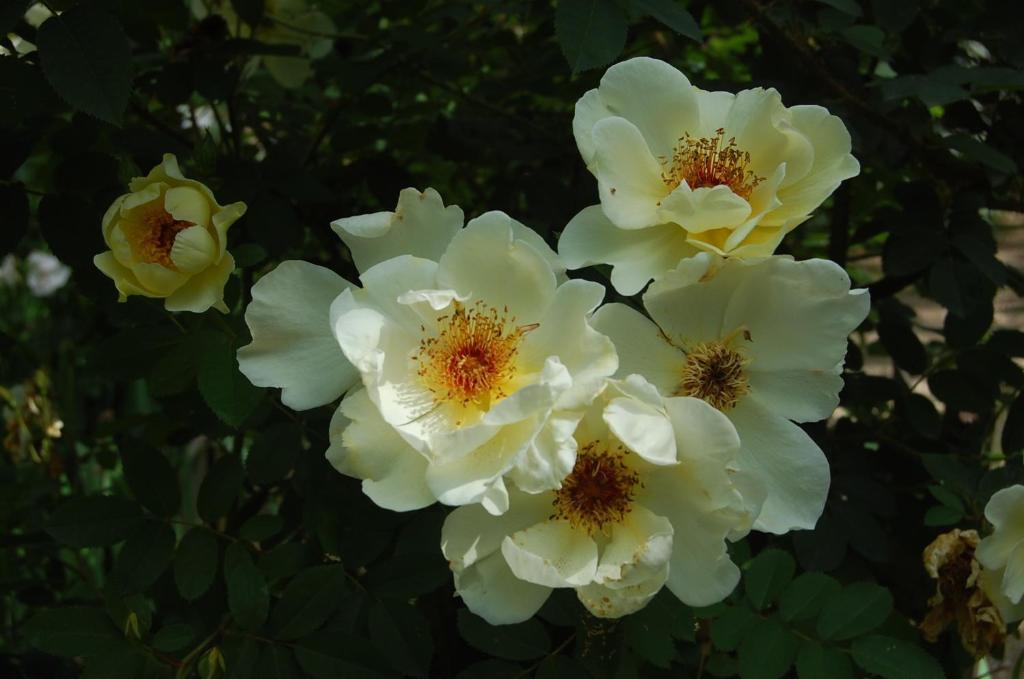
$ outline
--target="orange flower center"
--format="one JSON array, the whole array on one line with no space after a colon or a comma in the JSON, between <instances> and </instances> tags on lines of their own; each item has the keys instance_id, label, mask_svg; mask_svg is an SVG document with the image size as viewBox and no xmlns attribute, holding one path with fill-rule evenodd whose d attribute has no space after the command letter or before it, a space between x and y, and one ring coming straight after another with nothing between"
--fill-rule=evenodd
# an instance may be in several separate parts
<instances>
[{"instance_id":1,"label":"orange flower center","mask_svg":"<svg viewBox=\"0 0 1024 679\"><path fill-rule=\"evenodd\" d=\"M453 402L463 406L474 404L485 410L490 406L491 402L506 397L506 386L516 374L516 356L523 336L539 324L516 326L514 317L509 316L507 308L501 312L478 301L469 309L455 301L453 313L439 318L437 336L422 338L415 360L419 362L418 373L438 403Z\"/></svg>"},{"instance_id":2,"label":"orange flower center","mask_svg":"<svg viewBox=\"0 0 1024 679\"><path fill-rule=\"evenodd\" d=\"M696 139L687 134L679 139L670 162L664 161L668 168L661 176L665 184L674 189L685 180L691 189L727 185L733 193L746 199L764 178L756 176L749 168L750 154L739 149L734 138L725 141L725 130L719 127L714 136Z\"/></svg>"},{"instance_id":3,"label":"orange flower center","mask_svg":"<svg viewBox=\"0 0 1024 679\"><path fill-rule=\"evenodd\" d=\"M675 391L675 395L692 396L703 400L721 411L732 409L741 397L750 392L749 383L745 369L750 360L731 345L735 333L724 341L704 342L694 346L687 352L687 361L683 369L682 378Z\"/></svg>"},{"instance_id":4,"label":"orange flower center","mask_svg":"<svg viewBox=\"0 0 1024 679\"><path fill-rule=\"evenodd\" d=\"M568 520L573 527L585 530L592 535L622 521L631 511L634 491L639 482L639 475L625 463L626 450L620 446L611 450L595 441L579 449L573 470L563 481L553 500L555 511L551 518Z\"/></svg>"},{"instance_id":5,"label":"orange flower center","mask_svg":"<svg viewBox=\"0 0 1024 679\"><path fill-rule=\"evenodd\" d=\"M183 230L196 224L192 222L176 219L162 207L159 200L148 206L144 206L136 218L124 230L136 259L148 263L156 263L169 269L178 270L170 256L177 234Z\"/></svg>"}]
</instances>

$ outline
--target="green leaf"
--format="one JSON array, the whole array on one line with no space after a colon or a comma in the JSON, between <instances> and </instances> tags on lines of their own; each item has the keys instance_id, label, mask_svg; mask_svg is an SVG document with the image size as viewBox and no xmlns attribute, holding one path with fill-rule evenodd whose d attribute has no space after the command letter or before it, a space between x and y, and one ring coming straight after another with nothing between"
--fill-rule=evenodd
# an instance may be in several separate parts
<instances>
[{"instance_id":1,"label":"green leaf","mask_svg":"<svg viewBox=\"0 0 1024 679\"><path fill-rule=\"evenodd\" d=\"M841 589L840 583L830 576L820 573L811 572L802 574L790 583L780 596L779 612L782 619L786 621L796 621L808 619L817 616L827 598L838 593Z\"/></svg>"},{"instance_id":2,"label":"green leaf","mask_svg":"<svg viewBox=\"0 0 1024 679\"><path fill-rule=\"evenodd\" d=\"M470 646L489 655L510 660L529 660L542 656L550 650L550 639L544 626L536 619L513 625L492 626L481 618L473 614L467 609L459 609L457 616L457 624L460 635Z\"/></svg>"},{"instance_id":3,"label":"green leaf","mask_svg":"<svg viewBox=\"0 0 1024 679\"><path fill-rule=\"evenodd\" d=\"M108 546L124 540L136 531L143 522L143 514L138 504L125 498L106 496L79 496L64 502L53 514L47 524L46 530L57 540L71 547L85 547Z\"/></svg>"},{"instance_id":4,"label":"green leaf","mask_svg":"<svg viewBox=\"0 0 1024 679\"><path fill-rule=\"evenodd\" d=\"M268 539L277 534L284 528L285 522L283 518L277 515L269 514L259 514L246 521L238 530L239 537L252 542L259 542Z\"/></svg>"},{"instance_id":5,"label":"green leaf","mask_svg":"<svg viewBox=\"0 0 1024 679\"><path fill-rule=\"evenodd\" d=\"M590 676L586 669L577 659L564 655L552 655L544 659L537 668L535 679L584 679Z\"/></svg>"},{"instance_id":6,"label":"green leaf","mask_svg":"<svg viewBox=\"0 0 1024 679\"><path fill-rule=\"evenodd\" d=\"M245 462L247 473L252 483L259 485L268 485L283 479L293 467L301 447L301 433L293 423L281 423L273 426L261 433L255 440Z\"/></svg>"},{"instance_id":7,"label":"green leaf","mask_svg":"<svg viewBox=\"0 0 1024 679\"><path fill-rule=\"evenodd\" d=\"M266 645L261 649L259 664L259 676L269 679L298 679L301 675L292 652L288 647L275 645ZM229 666L227 671L231 671Z\"/></svg>"},{"instance_id":8,"label":"green leaf","mask_svg":"<svg viewBox=\"0 0 1024 679\"><path fill-rule=\"evenodd\" d=\"M676 0L631 0L631 4L636 12L654 17L658 21L677 33L699 42L703 39L702 33L698 24L692 15Z\"/></svg>"},{"instance_id":9,"label":"green leaf","mask_svg":"<svg viewBox=\"0 0 1024 679\"><path fill-rule=\"evenodd\" d=\"M197 599L205 593L212 584L216 576L218 560L218 546L216 538L208 530L196 527L189 530L180 541L174 561L174 577L179 592L184 599L191 601Z\"/></svg>"},{"instance_id":10,"label":"green leaf","mask_svg":"<svg viewBox=\"0 0 1024 679\"><path fill-rule=\"evenodd\" d=\"M380 649L390 649L389 660L393 668L404 676L425 678L429 675L434 646L429 624L421 612L414 606L404 603L389 600L373 602L369 610L368 627L371 641Z\"/></svg>"},{"instance_id":11,"label":"green leaf","mask_svg":"<svg viewBox=\"0 0 1024 679\"><path fill-rule=\"evenodd\" d=\"M1024 392L1021 392L1014 400L1008 410L1001 439L1002 451L1006 456L1024 450Z\"/></svg>"},{"instance_id":12,"label":"green leaf","mask_svg":"<svg viewBox=\"0 0 1024 679\"><path fill-rule=\"evenodd\" d=\"M30 645L43 652L66 657L85 656L103 653L107 647L122 641L122 635L112 624L109 618L103 610L97 608L81 607L68 607L48 610L38 614L25 623L23 632Z\"/></svg>"},{"instance_id":13,"label":"green leaf","mask_svg":"<svg viewBox=\"0 0 1024 679\"><path fill-rule=\"evenodd\" d=\"M294 578L287 586L279 602L275 606L269 622L276 638L290 640L306 636L322 625L337 607L347 589L346 577L343 566L337 565L325 565L307 569Z\"/></svg>"},{"instance_id":14,"label":"green leaf","mask_svg":"<svg viewBox=\"0 0 1024 679\"><path fill-rule=\"evenodd\" d=\"M142 527L127 540L119 553L112 578L119 584L121 593L133 593L143 591L157 580L171 562L175 547L176 537L172 528L166 524L156 523Z\"/></svg>"},{"instance_id":15,"label":"green leaf","mask_svg":"<svg viewBox=\"0 0 1024 679\"><path fill-rule=\"evenodd\" d=\"M157 515L168 517L174 515L180 507L181 499L177 473L165 456L157 450L138 442L132 442L126 446L128 450L122 451L122 462L124 466L126 480L136 499L145 507Z\"/></svg>"},{"instance_id":16,"label":"green leaf","mask_svg":"<svg viewBox=\"0 0 1024 679\"><path fill-rule=\"evenodd\" d=\"M637 655L658 667L668 668L676 654L676 639L692 641L694 637L694 619L692 611L667 591L662 591L648 605L623 620L622 624L625 642Z\"/></svg>"},{"instance_id":17,"label":"green leaf","mask_svg":"<svg viewBox=\"0 0 1024 679\"><path fill-rule=\"evenodd\" d=\"M244 476L244 472L237 456L233 455L226 455L216 461L203 480L199 491L197 503L199 514L206 522L212 522L229 513L236 500L241 489Z\"/></svg>"},{"instance_id":18,"label":"green leaf","mask_svg":"<svg viewBox=\"0 0 1024 679\"><path fill-rule=\"evenodd\" d=\"M805 640L800 647L796 662L797 676L801 679L854 679L854 674L852 664L848 655L834 647L824 645L814 640Z\"/></svg>"},{"instance_id":19,"label":"green leaf","mask_svg":"<svg viewBox=\"0 0 1024 679\"><path fill-rule=\"evenodd\" d=\"M778 679L786 674L796 656L799 640L773 617L758 620L741 642L738 653L738 667L741 679Z\"/></svg>"},{"instance_id":20,"label":"green leaf","mask_svg":"<svg viewBox=\"0 0 1024 679\"><path fill-rule=\"evenodd\" d=\"M110 679L114 677L121 679L143 679L146 675L147 655L136 647L123 641L104 648L102 655L93 655L88 658L79 679Z\"/></svg>"},{"instance_id":21,"label":"green leaf","mask_svg":"<svg viewBox=\"0 0 1024 679\"><path fill-rule=\"evenodd\" d=\"M980 163L1005 174L1013 174L1017 172L1017 164L1013 159L986 143L964 134L955 134L944 138L943 142L950 148L961 153L970 160Z\"/></svg>"},{"instance_id":22,"label":"green leaf","mask_svg":"<svg viewBox=\"0 0 1024 679\"><path fill-rule=\"evenodd\" d=\"M727 651L735 650L748 632L758 620L757 616L745 606L730 607L724 614L712 621L710 636L715 647L720 650Z\"/></svg>"},{"instance_id":23,"label":"green leaf","mask_svg":"<svg viewBox=\"0 0 1024 679\"><path fill-rule=\"evenodd\" d=\"M166 625L153 635L150 645L159 650L168 653L174 653L184 649L196 640L196 630L190 625L182 623Z\"/></svg>"},{"instance_id":24,"label":"green leaf","mask_svg":"<svg viewBox=\"0 0 1024 679\"><path fill-rule=\"evenodd\" d=\"M29 205L26 193L21 185L0 185L0 213L5 215L4 225L0 230L0 251L13 252L16 248L27 231L29 223ZM0 84L0 97L4 96L3 86ZM2 82L2 66L0 66L0 82ZM4 59L4 63L11 60Z\"/></svg>"},{"instance_id":25,"label":"green leaf","mask_svg":"<svg viewBox=\"0 0 1024 679\"><path fill-rule=\"evenodd\" d=\"M872 635L854 641L852 645L853 658L860 667L866 671L880 676L886 679L943 679L945 676L940 665L934 658L912 643L879 635Z\"/></svg>"},{"instance_id":26,"label":"green leaf","mask_svg":"<svg viewBox=\"0 0 1024 679\"><path fill-rule=\"evenodd\" d=\"M939 485L930 485L928 489L932 496L943 505L956 510L962 513L966 510L961 498L954 492L945 486Z\"/></svg>"},{"instance_id":27,"label":"green leaf","mask_svg":"<svg viewBox=\"0 0 1024 679\"><path fill-rule=\"evenodd\" d=\"M878 626L887 618L893 607L892 596L888 590L874 583L868 582L858 582L847 586L826 600L817 622L817 630L820 637L825 640L844 640L865 634Z\"/></svg>"},{"instance_id":28,"label":"green leaf","mask_svg":"<svg viewBox=\"0 0 1024 679\"><path fill-rule=\"evenodd\" d=\"M947 506L935 506L928 509L924 517L924 524L927 526L943 526L952 525L958 523L964 516L963 512Z\"/></svg>"},{"instance_id":29,"label":"green leaf","mask_svg":"<svg viewBox=\"0 0 1024 679\"><path fill-rule=\"evenodd\" d=\"M199 390L207 404L219 418L231 427L238 427L249 417L259 404L264 394L263 390L254 387L238 369L235 348L226 336L215 332L205 332L202 343L203 348L199 363L197 375Z\"/></svg>"},{"instance_id":30,"label":"green leaf","mask_svg":"<svg viewBox=\"0 0 1024 679\"><path fill-rule=\"evenodd\" d=\"M752 561L744 575L744 584L747 595L756 610L763 610L774 601L792 579L796 569L796 562L789 553L778 549L769 549L760 553Z\"/></svg>"},{"instance_id":31,"label":"green leaf","mask_svg":"<svg viewBox=\"0 0 1024 679\"><path fill-rule=\"evenodd\" d=\"M245 629L255 630L262 626L267 617L269 606L269 594L266 583L260 571L255 565L247 549L241 543L232 543L226 551L224 561L224 575L227 586L229 608L237 623Z\"/></svg>"},{"instance_id":32,"label":"green leaf","mask_svg":"<svg viewBox=\"0 0 1024 679\"><path fill-rule=\"evenodd\" d=\"M862 15L862 10L856 0L819 0L817 1L854 17L858 17Z\"/></svg>"},{"instance_id":33,"label":"green leaf","mask_svg":"<svg viewBox=\"0 0 1024 679\"><path fill-rule=\"evenodd\" d=\"M304 671L316 679L336 679L340 677L356 679L379 679L386 671L379 652L364 639L329 628L297 641L294 647L295 656Z\"/></svg>"},{"instance_id":34,"label":"green leaf","mask_svg":"<svg viewBox=\"0 0 1024 679\"><path fill-rule=\"evenodd\" d=\"M627 36L627 18L621 6L613 0L560 0L557 6L555 18L556 34L563 53L573 73L604 66L612 62L622 52Z\"/></svg>"},{"instance_id":35,"label":"green leaf","mask_svg":"<svg viewBox=\"0 0 1024 679\"><path fill-rule=\"evenodd\" d=\"M855 25L842 30L841 33L847 42L862 52L880 58L887 58L889 51L884 45L885 33L875 25Z\"/></svg>"},{"instance_id":36,"label":"green leaf","mask_svg":"<svg viewBox=\"0 0 1024 679\"><path fill-rule=\"evenodd\" d=\"M131 84L131 51L129 43L119 23L97 3L84 3L46 20L37 31L36 40L44 73L54 90L74 108L119 126L128 103Z\"/></svg>"},{"instance_id":37,"label":"green leaf","mask_svg":"<svg viewBox=\"0 0 1024 679\"><path fill-rule=\"evenodd\" d=\"M226 679L250 679L257 676L257 669L266 672L268 668L264 665L260 665L260 648L256 641L250 637L229 637L223 645L223 649L227 670L225 674ZM267 676L271 676L268 672Z\"/></svg>"}]
</instances>

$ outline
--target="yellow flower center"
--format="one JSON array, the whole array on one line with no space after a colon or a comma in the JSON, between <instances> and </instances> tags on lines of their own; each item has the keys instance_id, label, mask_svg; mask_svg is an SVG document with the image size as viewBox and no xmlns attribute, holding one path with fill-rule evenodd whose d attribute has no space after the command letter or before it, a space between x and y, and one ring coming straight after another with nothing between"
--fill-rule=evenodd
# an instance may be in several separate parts
<instances>
[{"instance_id":1,"label":"yellow flower center","mask_svg":"<svg viewBox=\"0 0 1024 679\"><path fill-rule=\"evenodd\" d=\"M514 317L509 316L507 308L501 312L478 301L469 309L455 301L453 313L439 319L437 336L422 338L415 360L419 363L418 373L438 403L452 402L464 407L473 403L486 411L492 401L503 398L508 394L504 391L517 372L515 359L523 336L539 324L516 326Z\"/></svg>"},{"instance_id":2,"label":"yellow flower center","mask_svg":"<svg viewBox=\"0 0 1024 679\"><path fill-rule=\"evenodd\" d=\"M178 270L170 257L177 233L196 224L192 222L176 219L164 209L160 201L155 201L139 208L134 219L129 219L123 228L135 258L142 262L159 264L169 269Z\"/></svg>"},{"instance_id":3,"label":"yellow flower center","mask_svg":"<svg viewBox=\"0 0 1024 679\"><path fill-rule=\"evenodd\" d=\"M682 378L674 395L692 396L703 400L721 411L732 409L741 397L749 393L750 388L745 368L749 362L748 358L731 345L736 332L725 340L699 343L686 352L687 361L683 369ZM749 340L749 335L743 333Z\"/></svg>"},{"instance_id":4,"label":"yellow flower center","mask_svg":"<svg viewBox=\"0 0 1024 679\"><path fill-rule=\"evenodd\" d=\"M553 504L555 511L551 518L567 520L573 527L585 530L592 535L622 521L631 511L634 491L639 482L639 475L625 463L626 450L620 446L612 450L595 441L579 449L573 470L562 482L560 489L556 492Z\"/></svg>"},{"instance_id":5,"label":"yellow flower center","mask_svg":"<svg viewBox=\"0 0 1024 679\"><path fill-rule=\"evenodd\" d=\"M688 133L678 141L670 163L665 162L669 169L661 175L665 184L673 189L685 180L691 189L724 185L737 195L746 199L764 178L756 176L749 168L750 154L739 149L734 138L725 141L725 129L719 128L713 137L693 138Z\"/></svg>"}]
</instances>

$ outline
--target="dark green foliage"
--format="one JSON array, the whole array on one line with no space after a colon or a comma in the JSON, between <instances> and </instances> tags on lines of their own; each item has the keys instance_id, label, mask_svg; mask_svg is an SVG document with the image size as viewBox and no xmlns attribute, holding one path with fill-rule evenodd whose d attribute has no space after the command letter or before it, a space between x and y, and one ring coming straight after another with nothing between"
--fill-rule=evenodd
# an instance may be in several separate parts
<instances>
[{"instance_id":1,"label":"dark green foliage","mask_svg":"<svg viewBox=\"0 0 1024 679\"><path fill-rule=\"evenodd\" d=\"M0 406L7 429L0 458L0 676L117 678L556 677L926 678L963 675L971 664L951 632L930 645L911 626L924 617L934 586L921 567L921 550L951 526L987 530L982 511L992 492L1024 480L1024 336L1013 313L1024 284L1016 253L1004 247L1022 207L1024 59L1013 3L646 0L317 2L337 27L306 84L287 90L269 76L264 57L296 48L233 35L223 20L192 17L184 0L50 0L61 15L34 27L22 17L28 1L0 2L0 74L0 256L48 249L72 269L71 283L48 298L34 298L24 283L0 284ZM784 240L780 253L837 260L873 298L873 313L850 339L841 408L829 422L805 425L832 465L832 494L815 529L780 537L756 532L729 546L740 572L737 590L719 605L691 609L664 589L642 611L617 622L587 616L572 591L556 591L535 618L519 625L491 627L453 596L452 576L438 548L444 507L399 514L378 508L324 459L333 405L296 413L282 406L277 391L253 387L237 368L236 349L250 342L243 316L253 283L284 259L306 259L357 281L355 265L328 226L337 217L393 209L399 189L432 187L471 216L504 209L553 244L572 215L597 201L596 183L579 156L572 133L573 105L614 61L638 54L664 58L709 91L775 86L786 104L822 104L845 121L862 171ZM176 153L186 174L208 184L221 204L245 200L249 211L228 233L237 268L226 287L227 313L169 314L159 301L134 296L125 304L91 261L104 248L100 219L131 177L145 174L167 152ZM27 389L49 419L13 426L12 395ZM271 2L234 0L242 21L259 26ZM579 273L608 284L604 268ZM39 50L17 53L24 40Z\"/></svg>"}]
</instances>

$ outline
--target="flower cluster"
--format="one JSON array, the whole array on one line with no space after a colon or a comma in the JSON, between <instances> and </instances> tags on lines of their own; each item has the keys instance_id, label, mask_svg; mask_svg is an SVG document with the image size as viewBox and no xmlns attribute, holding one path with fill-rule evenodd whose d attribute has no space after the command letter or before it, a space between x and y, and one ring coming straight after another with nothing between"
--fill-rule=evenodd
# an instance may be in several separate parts
<instances>
[{"instance_id":1,"label":"flower cluster","mask_svg":"<svg viewBox=\"0 0 1024 679\"><path fill-rule=\"evenodd\" d=\"M848 335L868 314L869 300L833 262L770 256L780 240L858 169L843 123L820 107L785 108L774 90L749 90L736 95L698 91L672 66L647 58L615 65L577 105L574 131L584 160L599 182L601 204L584 210L563 230L557 255L536 233L502 212L488 212L463 225L463 212L432 191L403 190L394 211L339 219L332 224L361 273L358 285L314 264L289 260L256 283L246 317L254 341L239 351L239 367L255 385L282 388L282 402L295 409L318 407L344 396L331 423L328 459L338 471L363 480L363 490L377 505L400 512L439 502L457 506L444 524L441 547L452 568L458 593L472 610L493 623L514 623L531 617L555 588L573 588L592 614L614 618L642 608L664 585L688 605L708 605L727 596L740 578L726 545L755 529L777 533L815 526L830 486L827 460L798 424L827 418L837 405ZM622 295L636 294L654 279L638 305L604 304L603 285L566 276L566 270L596 263L612 264L612 283Z\"/></svg>"},{"instance_id":2,"label":"flower cluster","mask_svg":"<svg viewBox=\"0 0 1024 679\"><path fill-rule=\"evenodd\" d=\"M340 219L332 223L360 273L358 283L307 261L286 261L256 282L245 316L253 341L238 351L239 368L256 386L280 388L283 404L299 411L341 401L330 424L327 458L339 472L362 480L363 492L382 508L408 512L438 502L455 507L443 525L441 548L450 565L458 593L473 611L496 625L532 617L554 588L572 588L593 615L615 618L641 609L663 586L688 605L710 605L729 595L741 576L726 547L752 530L780 533L814 527L828 495L830 476L826 456L798 424L827 419L837 407L848 336L868 314L869 299L834 262L772 255L783 236L809 216L843 180L859 172L844 125L819 106L784 107L775 90L749 90L735 94L697 90L676 68L641 57L614 66L577 104L573 130L584 161L597 180L601 204L586 208L564 228L556 252L535 232L503 212L487 212L469 221L434 190L403 189L395 210ZM111 208L103 231L113 251L97 259L125 293L167 297L168 308L208 307L217 296L188 294L197 284L223 274L223 230L242 210L220 207L167 161ZM611 264L611 284L623 296L644 292L633 304L604 303L605 286L566 273L589 264Z\"/></svg>"}]
</instances>

